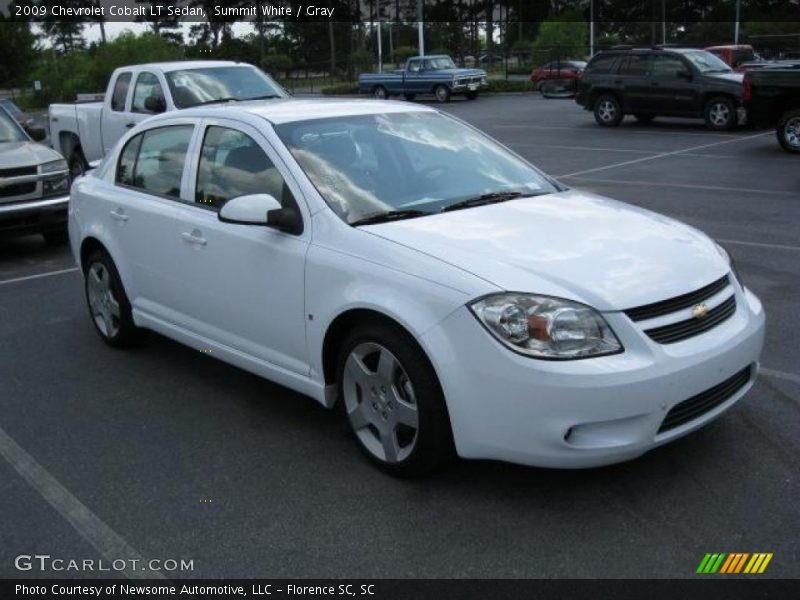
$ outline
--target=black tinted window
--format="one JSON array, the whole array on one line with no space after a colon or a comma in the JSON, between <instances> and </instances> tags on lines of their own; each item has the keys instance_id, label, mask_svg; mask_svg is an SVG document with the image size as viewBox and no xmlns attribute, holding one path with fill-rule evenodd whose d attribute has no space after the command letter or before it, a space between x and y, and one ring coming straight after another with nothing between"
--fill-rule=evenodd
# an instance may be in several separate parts
<instances>
[{"instance_id":1,"label":"black tinted window","mask_svg":"<svg viewBox=\"0 0 800 600\"><path fill-rule=\"evenodd\" d=\"M229 200L236 197L253 194L269 194L280 202L288 191L278 170L260 146L249 136L239 131L223 127L213 126L208 128L204 140L198 170L195 201L199 204L219 209Z\"/></svg>"},{"instance_id":2,"label":"black tinted window","mask_svg":"<svg viewBox=\"0 0 800 600\"><path fill-rule=\"evenodd\" d=\"M598 55L590 62L587 68L588 72L601 74L608 73L612 73L614 65L617 59L617 55Z\"/></svg>"},{"instance_id":3,"label":"black tinted window","mask_svg":"<svg viewBox=\"0 0 800 600\"><path fill-rule=\"evenodd\" d=\"M117 182L158 195L178 198L180 194L181 184L187 150L193 130L191 125L163 127L147 131L128 142L121 156L117 174ZM139 137L138 152L132 147Z\"/></svg>"},{"instance_id":4,"label":"black tinted window","mask_svg":"<svg viewBox=\"0 0 800 600\"><path fill-rule=\"evenodd\" d=\"M116 181L121 184L130 186L134 185L134 172L135 164L143 134L139 134L127 142L120 156L116 174Z\"/></svg>"},{"instance_id":5,"label":"black tinted window","mask_svg":"<svg viewBox=\"0 0 800 600\"><path fill-rule=\"evenodd\" d=\"M131 72L126 72L120 74L116 80L111 100L111 109L115 111L124 111L126 99L131 78Z\"/></svg>"},{"instance_id":6,"label":"black tinted window","mask_svg":"<svg viewBox=\"0 0 800 600\"><path fill-rule=\"evenodd\" d=\"M646 75L648 70L648 55L631 55L626 57L619 70L620 74L637 76Z\"/></svg>"},{"instance_id":7,"label":"black tinted window","mask_svg":"<svg viewBox=\"0 0 800 600\"><path fill-rule=\"evenodd\" d=\"M688 69L684 62L676 56L662 55L660 56L654 56L652 64L652 75L658 77L669 77L676 78L678 71L688 71Z\"/></svg>"}]
</instances>

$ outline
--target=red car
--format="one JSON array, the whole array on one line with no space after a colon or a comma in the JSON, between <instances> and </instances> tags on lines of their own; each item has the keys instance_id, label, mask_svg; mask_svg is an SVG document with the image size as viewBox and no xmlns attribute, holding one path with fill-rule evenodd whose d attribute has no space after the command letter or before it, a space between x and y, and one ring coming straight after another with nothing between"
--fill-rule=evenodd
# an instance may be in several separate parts
<instances>
[{"instance_id":1,"label":"red car","mask_svg":"<svg viewBox=\"0 0 800 600\"><path fill-rule=\"evenodd\" d=\"M749 45L722 45L718 46L713 46L705 48L705 50L715 55L726 63L736 72L742 72L749 69L742 67L743 63L748 63L752 64L757 58L753 47Z\"/></svg>"},{"instance_id":2,"label":"red car","mask_svg":"<svg viewBox=\"0 0 800 600\"><path fill-rule=\"evenodd\" d=\"M530 78L536 87L541 91L542 83L547 80L576 80L580 78L587 63L580 60L555 60L532 71Z\"/></svg>"}]
</instances>

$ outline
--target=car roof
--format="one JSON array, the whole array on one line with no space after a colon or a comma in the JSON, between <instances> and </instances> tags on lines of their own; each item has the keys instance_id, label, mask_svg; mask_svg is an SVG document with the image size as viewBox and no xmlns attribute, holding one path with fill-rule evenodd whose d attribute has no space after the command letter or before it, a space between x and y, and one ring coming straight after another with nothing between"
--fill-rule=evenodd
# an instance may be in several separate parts
<instances>
[{"instance_id":1,"label":"car roof","mask_svg":"<svg viewBox=\"0 0 800 600\"><path fill-rule=\"evenodd\" d=\"M411 59L423 59L444 58L450 58L450 56L445 54L430 54L432 55L428 55L420 56L420 55L408 57Z\"/></svg>"},{"instance_id":2,"label":"car roof","mask_svg":"<svg viewBox=\"0 0 800 600\"><path fill-rule=\"evenodd\" d=\"M607 50L603 50L597 53L595 56L599 54L617 54L640 53L648 52L649 53L663 53L670 52L682 54L701 51L705 49L692 47L674 47L670 46L660 47L643 47L628 46L624 47L613 47Z\"/></svg>"},{"instance_id":3,"label":"car roof","mask_svg":"<svg viewBox=\"0 0 800 600\"><path fill-rule=\"evenodd\" d=\"M169 72L177 70L181 70L233 66L252 66L246 63L231 61L209 60L202 60L196 61L188 60L186 61L155 62L136 65L122 68L119 70L125 70L134 68L139 69L143 69L160 70L164 72Z\"/></svg>"},{"instance_id":4,"label":"car roof","mask_svg":"<svg viewBox=\"0 0 800 600\"><path fill-rule=\"evenodd\" d=\"M422 105L396 101L334 98L328 99L305 98L299 99L287 98L214 104L167 113L157 119L194 117L199 118L229 117L234 118L241 117L243 113L262 118L274 124L279 124L324 118L378 114L422 112L436 113L435 109Z\"/></svg>"}]
</instances>

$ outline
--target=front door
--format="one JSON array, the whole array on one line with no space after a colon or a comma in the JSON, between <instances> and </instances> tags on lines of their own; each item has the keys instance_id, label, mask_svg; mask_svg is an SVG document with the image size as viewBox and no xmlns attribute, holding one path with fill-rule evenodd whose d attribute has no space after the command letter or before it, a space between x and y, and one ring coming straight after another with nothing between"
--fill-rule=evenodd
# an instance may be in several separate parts
<instances>
[{"instance_id":1,"label":"front door","mask_svg":"<svg viewBox=\"0 0 800 600\"><path fill-rule=\"evenodd\" d=\"M308 228L300 235L287 234L265 226L224 223L218 219L219 209L231 198L251 194L270 194L284 205L297 205L298 191L286 176L287 172L269 144L258 131L244 124L213 119L206 124L193 177L193 202L179 208L177 256L182 267L181 279L182 295L178 309L185 318L184 326L198 334L231 348L296 373L307 373L309 364L305 341L304 282L305 257L310 238Z\"/></svg>"},{"instance_id":2,"label":"front door","mask_svg":"<svg viewBox=\"0 0 800 600\"><path fill-rule=\"evenodd\" d=\"M697 102L696 84L692 80L692 72L684 60L674 55L665 54L652 56L650 74L651 97L655 107L654 112L661 114L686 115L693 113Z\"/></svg>"}]
</instances>

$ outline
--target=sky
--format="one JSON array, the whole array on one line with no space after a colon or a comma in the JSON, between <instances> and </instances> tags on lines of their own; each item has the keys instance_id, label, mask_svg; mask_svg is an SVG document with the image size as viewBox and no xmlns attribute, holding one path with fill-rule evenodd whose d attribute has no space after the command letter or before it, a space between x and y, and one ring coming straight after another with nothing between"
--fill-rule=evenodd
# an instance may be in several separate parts
<instances>
[{"instance_id":1,"label":"sky","mask_svg":"<svg viewBox=\"0 0 800 600\"><path fill-rule=\"evenodd\" d=\"M106 36L108 40L113 39L122 33L127 30L137 34L144 32L148 30L148 25L144 23L128 22L112 22L110 21L105 23ZM100 29L99 25L93 24L87 24L84 29L83 34L88 43L100 41L101 37ZM233 32L235 36L239 37L252 32L254 27L251 24L243 22L237 22L233 24ZM185 40L188 41L189 29L192 23L183 23L182 30Z\"/></svg>"}]
</instances>

